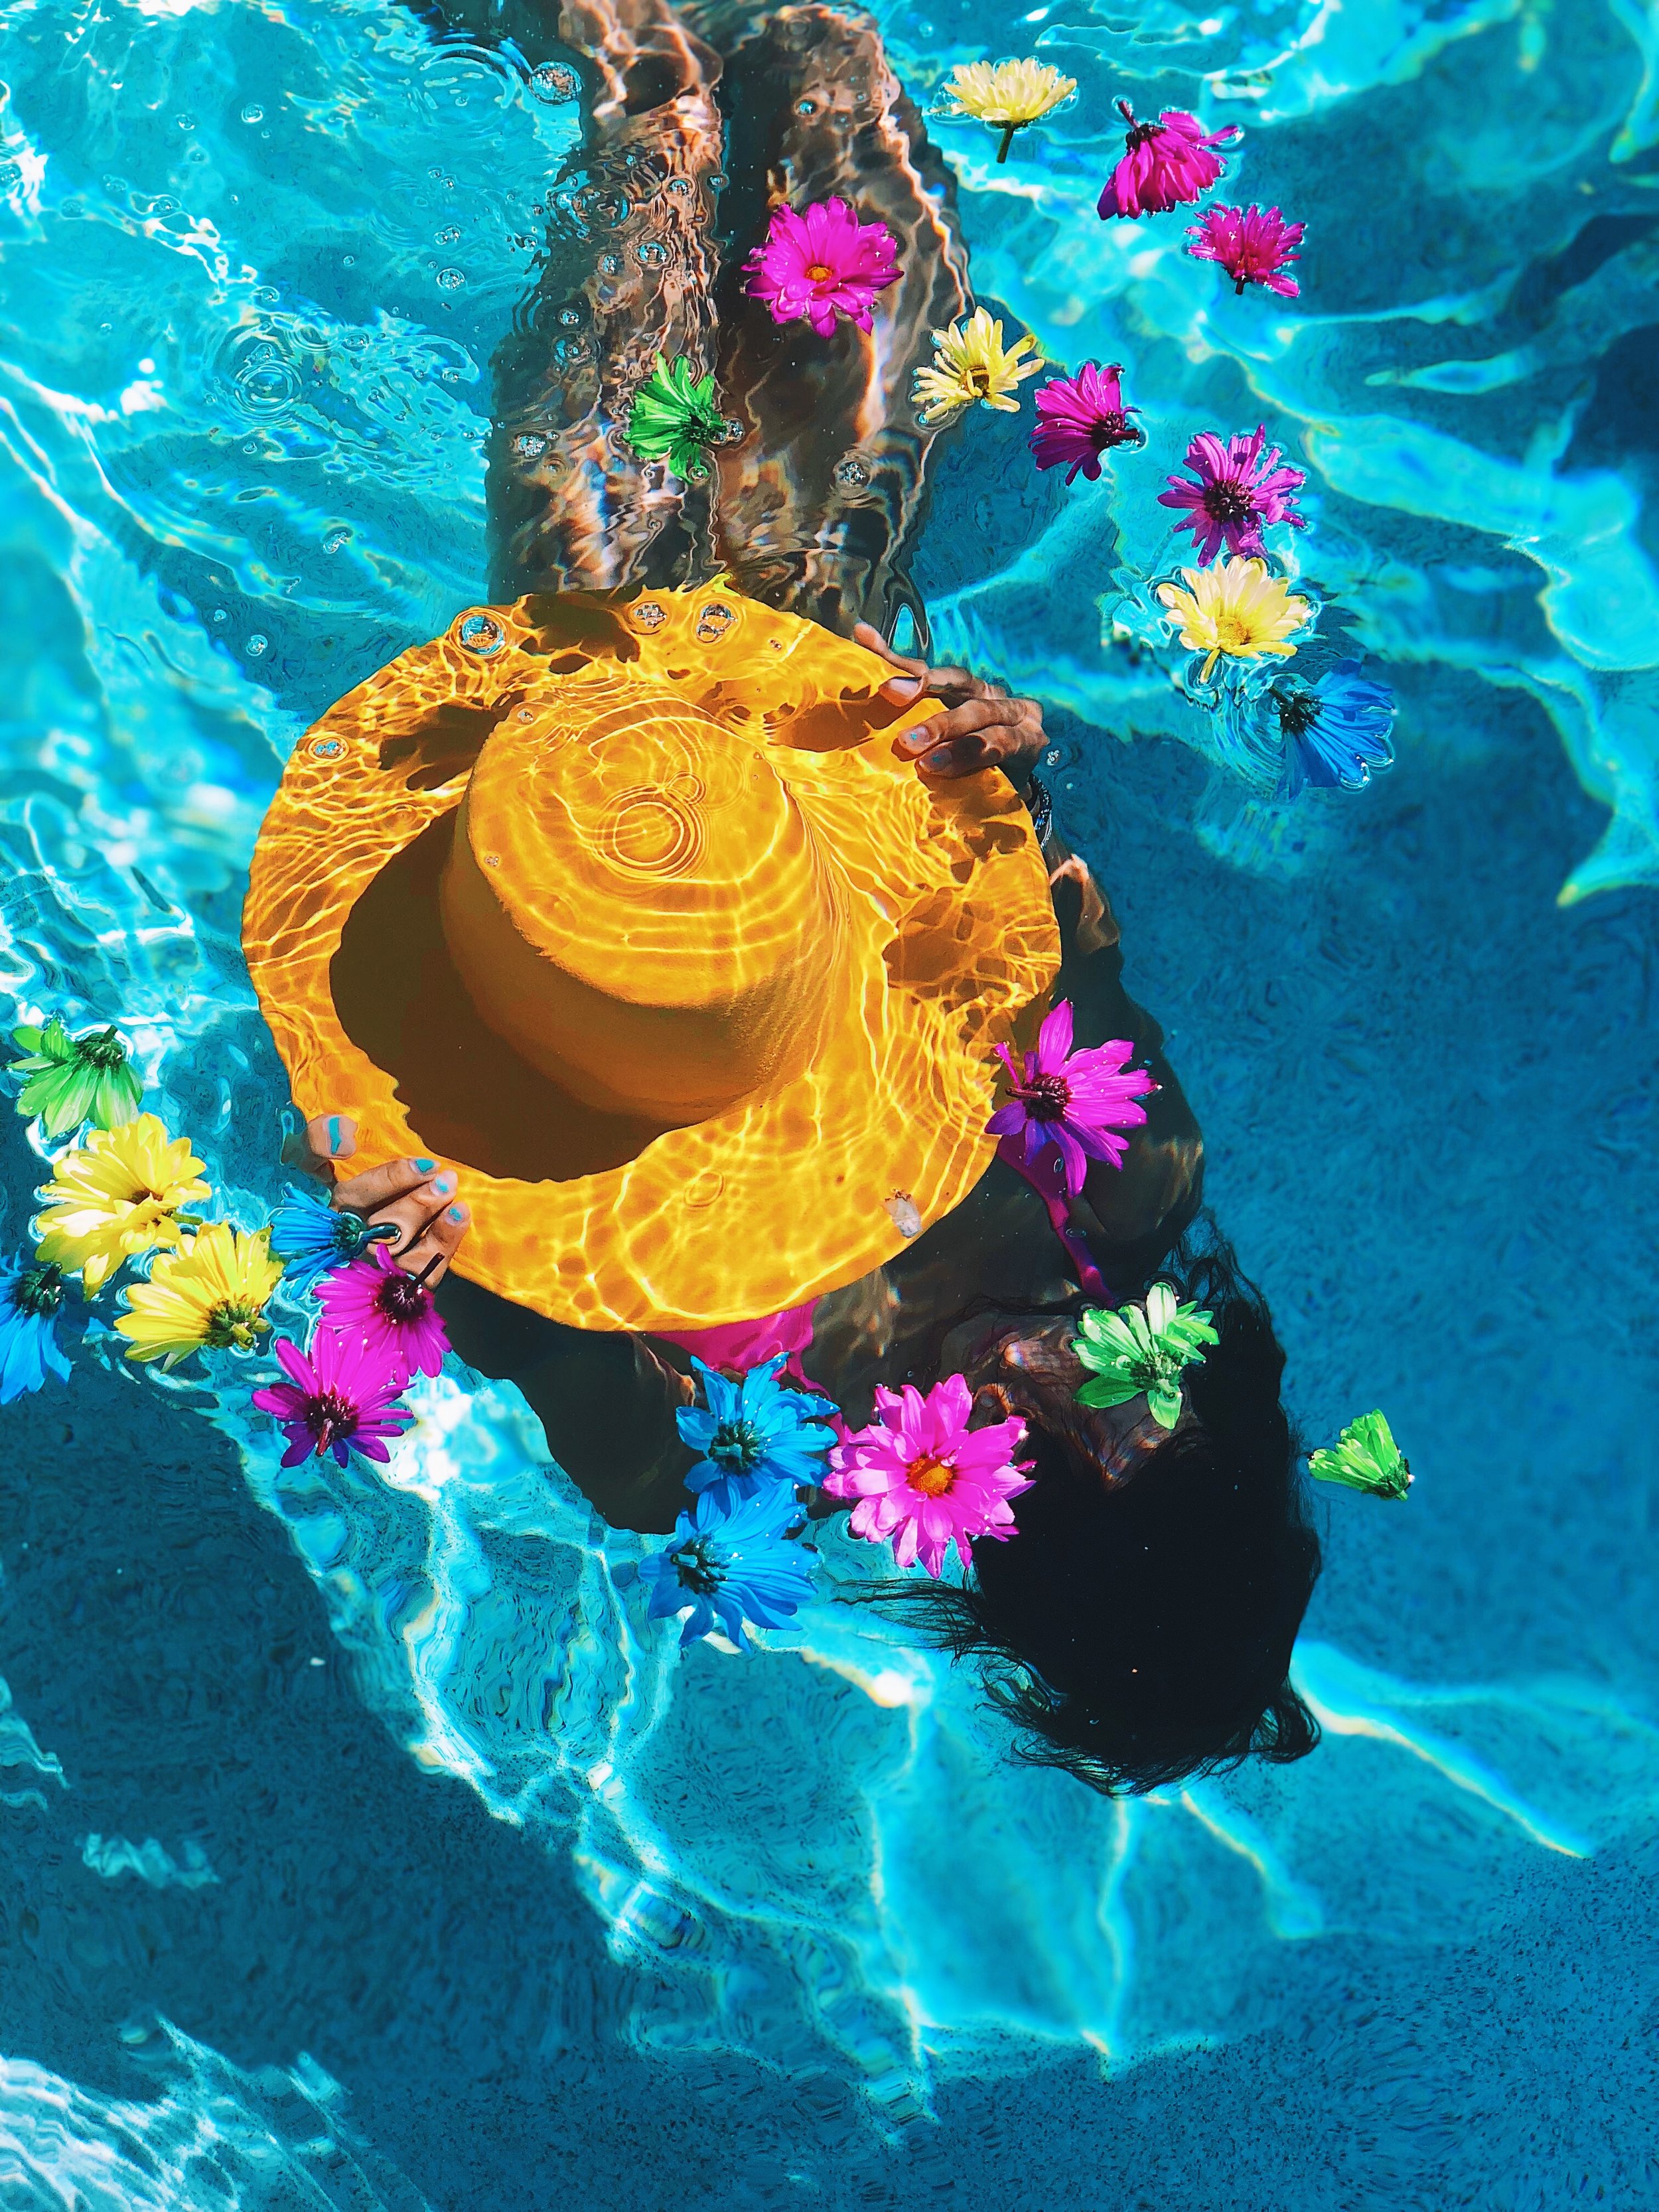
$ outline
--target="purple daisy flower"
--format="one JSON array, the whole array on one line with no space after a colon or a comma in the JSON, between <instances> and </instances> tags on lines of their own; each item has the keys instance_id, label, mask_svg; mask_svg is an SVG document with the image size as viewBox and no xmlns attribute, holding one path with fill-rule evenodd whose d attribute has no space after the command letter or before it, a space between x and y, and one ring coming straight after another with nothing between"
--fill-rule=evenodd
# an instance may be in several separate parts
<instances>
[{"instance_id":1,"label":"purple daisy flower","mask_svg":"<svg viewBox=\"0 0 1659 2212\"><path fill-rule=\"evenodd\" d=\"M1025 1054L1023 1073L1005 1045L998 1047L1015 1095L987 1123L987 1133L997 1135L1011 1157L1033 1170L1046 1150L1054 1148L1054 1181L1073 1197L1083 1190L1090 1156L1120 1167L1127 1142L1115 1131L1146 1123L1146 1113L1136 1100L1158 1089L1149 1073L1127 1066L1135 1048L1129 1040L1109 1041L1097 1048L1073 1050L1073 1011L1068 1000L1057 1003L1042 1024L1036 1051Z\"/></svg>"},{"instance_id":2,"label":"purple daisy flower","mask_svg":"<svg viewBox=\"0 0 1659 2212\"><path fill-rule=\"evenodd\" d=\"M273 1349L289 1381L255 1391L252 1403L272 1414L286 1433L289 1447L281 1463L286 1468L331 1452L338 1465L346 1466L350 1450L384 1464L390 1457L386 1440L398 1437L415 1418L407 1409L392 1402L404 1381L362 1342L320 1328L309 1357L293 1340L279 1340Z\"/></svg>"},{"instance_id":3,"label":"purple daisy flower","mask_svg":"<svg viewBox=\"0 0 1659 2212\"><path fill-rule=\"evenodd\" d=\"M383 1245L324 1278L319 1291L324 1327L343 1335L359 1337L374 1358L404 1383L416 1373L437 1376L450 1342L430 1291L416 1277L397 1265Z\"/></svg>"},{"instance_id":4,"label":"purple daisy flower","mask_svg":"<svg viewBox=\"0 0 1659 2212\"><path fill-rule=\"evenodd\" d=\"M1293 504L1293 496L1306 482L1305 472L1282 464L1278 447L1263 451L1265 424L1252 435L1239 434L1224 443L1213 433L1200 434L1188 444L1184 465L1198 477L1196 483L1173 474L1158 503L1186 511L1175 527L1193 531L1199 560L1209 563L1224 542L1229 553L1264 557L1261 528L1281 521L1299 530L1306 521Z\"/></svg>"},{"instance_id":5,"label":"purple daisy flower","mask_svg":"<svg viewBox=\"0 0 1659 2212\"><path fill-rule=\"evenodd\" d=\"M1101 474L1100 454L1109 447L1143 442L1143 434L1128 418L1139 410L1124 405L1121 387L1121 365L1084 362L1074 377L1060 377L1036 391L1036 424L1029 434L1029 443L1039 470L1070 465L1066 482L1069 485L1080 471L1093 483Z\"/></svg>"}]
</instances>

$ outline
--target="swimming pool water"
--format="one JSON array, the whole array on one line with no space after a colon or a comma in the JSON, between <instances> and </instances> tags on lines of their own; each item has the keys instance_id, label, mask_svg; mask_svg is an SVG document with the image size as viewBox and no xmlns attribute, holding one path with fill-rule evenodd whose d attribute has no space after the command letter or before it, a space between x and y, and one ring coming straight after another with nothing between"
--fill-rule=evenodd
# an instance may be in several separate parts
<instances>
[{"instance_id":1,"label":"swimming pool water","mask_svg":"<svg viewBox=\"0 0 1659 2212\"><path fill-rule=\"evenodd\" d=\"M1136 995L1158 1012L1209 1141L1211 1200L1274 1304L1309 1440L1382 1403L1419 1478L1403 1510L1335 1494L1297 1678L1328 1731L1315 1759L1117 1805L1010 1764L969 1679L827 1598L746 1662L644 1633L609 1573L641 1547L593 1521L511 1391L445 1377L387 1477L278 1468L239 1371L136 1376L94 1332L72 1379L2 1413L0 2196L8 2205L860 2206L1252 2208L1659 2206L1653 2139L1656 1732L1652 995L1659 623L1652 501L1659 34L1629 0L1106 10L1066 0L1020 19L933 0L878 10L900 73L924 92L953 60L1030 50L1079 79L1078 104L996 167L990 135L946 125L978 289L1065 360L1121 360L1150 441L1091 489L1030 471L1019 423L981 414L950 441L919 569L939 645L1045 699L1060 816L1113 892ZM192 1135L236 1220L268 1218L284 1086L237 945L248 852L289 746L333 698L483 594L488 361L534 270L540 196L580 123L514 51L446 39L392 5L13 5L0 9L0 1007L120 1019L168 1125ZM1110 637L1122 572L1169 561L1157 490L1194 432L1262 422L1310 475L1300 564L1401 696L1398 765L1366 792L1264 803L1211 757L1203 717ZM1244 123L1237 195L1307 216L1299 301L1240 300L1179 251L1179 228L1095 222L1119 94ZM11 1115L0 1138L5 1244L21 1241L40 1167ZM835 1577L871 1570L832 1537Z\"/></svg>"}]
</instances>

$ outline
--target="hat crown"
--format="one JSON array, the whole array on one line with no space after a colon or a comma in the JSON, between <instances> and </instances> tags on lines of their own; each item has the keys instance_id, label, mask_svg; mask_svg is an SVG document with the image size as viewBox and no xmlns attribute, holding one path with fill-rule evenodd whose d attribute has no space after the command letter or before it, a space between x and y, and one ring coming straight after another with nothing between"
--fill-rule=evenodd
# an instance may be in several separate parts
<instances>
[{"instance_id":1,"label":"hat crown","mask_svg":"<svg viewBox=\"0 0 1659 2212\"><path fill-rule=\"evenodd\" d=\"M554 702L516 710L489 737L472 772L442 886L444 934L484 1020L526 1058L588 1103L674 1124L702 1117L805 1066L835 1007L841 933L833 868L785 785L755 745L661 683L608 675L562 685Z\"/></svg>"}]
</instances>

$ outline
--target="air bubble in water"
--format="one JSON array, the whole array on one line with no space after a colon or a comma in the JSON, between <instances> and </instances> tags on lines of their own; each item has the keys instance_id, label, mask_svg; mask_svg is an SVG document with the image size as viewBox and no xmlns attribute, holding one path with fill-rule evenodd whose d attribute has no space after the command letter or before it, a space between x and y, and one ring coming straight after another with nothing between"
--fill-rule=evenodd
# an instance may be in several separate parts
<instances>
[{"instance_id":1,"label":"air bubble in water","mask_svg":"<svg viewBox=\"0 0 1659 2212\"><path fill-rule=\"evenodd\" d=\"M523 459L532 460L538 458L545 451L548 441L544 435L532 432L517 434L513 441L513 451Z\"/></svg>"},{"instance_id":2,"label":"air bubble in water","mask_svg":"<svg viewBox=\"0 0 1659 2212\"><path fill-rule=\"evenodd\" d=\"M580 325L582 319L579 310L568 307L560 312L558 319L561 325L568 328L574 328Z\"/></svg>"},{"instance_id":3,"label":"air bubble in water","mask_svg":"<svg viewBox=\"0 0 1659 2212\"><path fill-rule=\"evenodd\" d=\"M240 112L240 119L250 125L257 124L264 120L264 110L259 105L251 104L243 108Z\"/></svg>"},{"instance_id":4,"label":"air bubble in water","mask_svg":"<svg viewBox=\"0 0 1659 2212\"><path fill-rule=\"evenodd\" d=\"M447 267L438 272L435 281L439 289L451 290L459 288L465 282L463 272L452 267Z\"/></svg>"},{"instance_id":5,"label":"air bubble in water","mask_svg":"<svg viewBox=\"0 0 1659 2212\"><path fill-rule=\"evenodd\" d=\"M658 240L647 239L641 243L636 249L636 258L643 266L658 267L665 265L669 258L668 249Z\"/></svg>"},{"instance_id":6,"label":"air bubble in water","mask_svg":"<svg viewBox=\"0 0 1659 2212\"><path fill-rule=\"evenodd\" d=\"M842 459L833 470L833 481L839 489L848 491L854 491L866 486L870 480L869 470L864 462L855 456L850 455Z\"/></svg>"},{"instance_id":7,"label":"air bubble in water","mask_svg":"<svg viewBox=\"0 0 1659 2212\"><path fill-rule=\"evenodd\" d=\"M464 617L459 626L459 639L464 648L481 657L491 657L505 644L505 633L501 624L491 616L479 612L474 612Z\"/></svg>"},{"instance_id":8,"label":"air bubble in water","mask_svg":"<svg viewBox=\"0 0 1659 2212\"><path fill-rule=\"evenodd\" d=\"M458 242L461 236L461 230L457 227L451 226L435 234L434 243L441 245L449 245Z\"/></svg>"},{"instance_id":9,"label":"air bubble in water","mask_svg":"<svg viewBox=\"0 0 1659 2212\"><path fill-rule=\"evenodd\" d=\"M246 650L251 657L262 656L269 648L269 641L263 634L256 633L247 638Z\"/></svg>"},{"instance_id":10,"label":"air bubble in water","mask_svg":"<svg viewBox=\"0 0 1659 2212\"><path fill-rule=\"evenodd\" d=\"M607 253L599 257L597 265L599 273L608 276L614 276L620 273L623 265L620 257L613 253Z\"/></svg>"},{"instance_id":11,"label":"air bubble in water","mask_svg":"<svg viewBox=\"0 0 1659 2212\"><path fill-rule=\"evenodd\" d=\"M340 551L349 543L352 533L348 527L338 526L328 531L323 540L323 549L325 554L332 555Z\"/></svg>"},{"instance_id":12,"label":"air bubble in water","mask_svg":"<svg viewBox=\"0 0 1659 2212\"><path fill-rule=\"evenodd\" d=\"M570 100L575 97L579 88L579 82L574 70L559 64L549 63L541 65L532 71L529 79L529 88L535 98L547 104L556 104Z\"/></svg>"}]
</instances>

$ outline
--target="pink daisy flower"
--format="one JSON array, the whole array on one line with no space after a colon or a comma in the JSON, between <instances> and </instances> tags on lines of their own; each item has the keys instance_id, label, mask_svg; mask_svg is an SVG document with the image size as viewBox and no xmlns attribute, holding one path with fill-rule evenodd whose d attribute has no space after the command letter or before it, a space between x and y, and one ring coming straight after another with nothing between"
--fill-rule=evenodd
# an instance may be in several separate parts
<instances>
[{"instance_id":1,"label":"pink daisy flower","mask_svg":"<svg viewBox=\"0 0 1659 2212\"><path fill-rule=\"evenodd\" d=\"M1148 1072L1127 1066L1135 1047L1127 1040L1110 1041L1096 1048L1073 1050L1073 1012L1069 1001L1059 1001L1040 1029L1036 1050L1025 1054L1022 1073L1006 1046L998 1046L1014 1096L994 1113L986 1128L1030 1170L1036 1169L1040 1155L1051 1147L1057 1155L1048 1169L1055 1184L1074 1197L1083 1190L1090 1156L1119 1167L1128 1146L1115 1131L1146 1123L1146 1113L1135 1101L1158 1088Z\"/></svg>"},{"instance_id":2,"label":"pink daisy flower","mask_svg":"<svg viewBox=\"0 0 1659 2212\"><path fill-rule=\"evenodd\" d=\"M1036 392L1036 423L1028 438L1038 469L1048 470L1070 463L1066 481L1068 486L1081 471L1091 483L1100 477L1100 453L1115 446L1141 442L1142 433L1128 419L1138 409L1125 406L1120 392L1121 364L1103 368L1086 361L1073 377L1057 378Z\"/></svg>"},{"instance_id":3,"label":"pink daisy flower","mask_svg":"<svg viewBox=\"0 0 1659 2212\"><path fill-rule=\"evenodd\" d=\"M1188 229L1189 255L1218 263L1235 281L1236 293L1242 295L1248 283L1256 283L1285 297L1298 296L1298 283L1287 273L1287 264L1299 258L1292 250L1304 238L1305 225L1285 221L1277 207L1263 210L1254 204L1247 209L1213 205L1206 210L1200 223Z\"/></svg>"},{"instance_id":4,"label":"pink daisy flower","mask_svg":"<svg viewBox=\"0 0 1659 2212\"><path fill-rule=\"evenodd\" d=\"M446 1328L424 1284L395 1263L383 1244L325 1277L318 1290L324 1326L343 1334L359 1336L376 1359L405 1382L417 1373L436 1376L449 1346Z\"/></svg>"},{"instance_id":5,"label":"pink daisy flower","mask_svg":"<svg viewBox=\"0 0 1659 2212\"><path fill-rule=\"evenodd\" d=\"M1180 204L1194 203L1224 173L1224 164L1213 149L1231 143L1242 134L1237 125L1207 135L1194 115L1183 111L1164 110L1156 121L1136 122L1130 105L1121 99L1116 104L1130 128L1126 139L1126 154L1118 162L1097 204L1102 219L1167 211Z\"/></svg>"},{"instance_id":6,"label":"pink daisy flower","mask_svg":"<svg viewBox=\"0 0 1659 2212\"><path fill-rule=\"evenodd\" d=\"M281 1463L285 1468L331 1453L343 1468L351 1451L381 1463L390 1459L387 1440L398 1437L414 1419L409 1410L392 1402L403 1380L360 1340L319 1328L309 1357L293 1340L280 1339L274 1346L276 1357L290 1380L254 1392L252 1404L271 1413L285 1432L289 1447Z\"/></svg>"},{"instance_id":7,"label":"pink daisy flower","mask_svg":"<svg viewBox=\"0 0 1659 2212\"><path fill-rule=\"evenodd\" d=\"M1016 1528L1008 1501L1032 1486L1012 1456L1024 1436L1024 1423L1017 1417L970 1431L973 1395L962 1376L949 1376L925 1396L908 1384L900 1395L881 1387L875 1393L878 1419L832 1449L823 1488L836 1498L857 1499L848 1522L852 1533L871 1541L892 1540L896 1563L903 1568L918 1559L929 1576L938 1578L952 1540L964 1567L971 1564L970 1541L985 1535L1003 1542Z\"/></svg>"},{"instance_id":8,"label":"pink daisy flower","mask_svg":"<svg viewBox=\"0 0 1659 2212\"><path fill-rule=\"evenodd\" d=\"M773 211L766 244L753 250L744 264L747 295L766 301L777 324L805 319L820 337L832 335L838 313L866 331L872 329L872 307L876 294L898 279L894 236L882 222L862 224L848 201L836 198L811 204L801 213L783 204Z\"/></svg>"},{"instance_id":9,"label":"pink daisy flower","mask_svg":"<svg viewBox=\"0 0 1659 2212\"><path fill-rule=\"evenodd\" d=\"M1261 528L1281 521L1295 528L1305 527L1305 520L1292 503L1293 495L1306 482L1305 473L1281 463L1277 446L1262 453L1265 424L1252 435L1237 434L1224 444L1214 433L1201 434L1190 441L1184 465L1196 473L1196 483L1173 474L1158 503L1187 511L1176 527L1193 531L1200 561L1209 562L1224 542L1229 552L1264 557Z\"/></svg>"}]
</instances>

